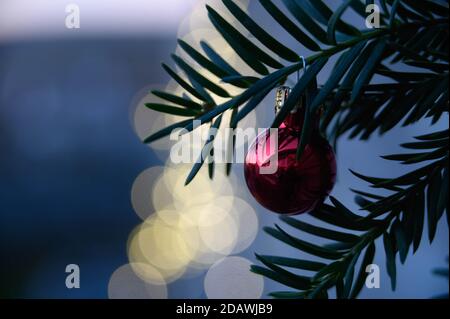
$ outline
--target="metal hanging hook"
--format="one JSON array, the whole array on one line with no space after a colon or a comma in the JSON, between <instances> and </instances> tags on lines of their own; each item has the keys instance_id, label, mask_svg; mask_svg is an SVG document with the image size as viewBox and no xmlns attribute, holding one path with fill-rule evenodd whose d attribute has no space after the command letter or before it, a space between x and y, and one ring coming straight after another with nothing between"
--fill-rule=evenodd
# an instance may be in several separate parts
<instances>
[{"instance_id":1,"label":"metal hanging hook","mask_svg":"<svg viewBox=\"0 0 450 319\"><path fill-rule=\"evenodd\" d=\"M306 58L305 60L304 56L300 56L303 66L302 65L303 74L305 73L306 69ZM298 70L297 70L297 81L298 81L300 77L299 73L300 75L300 71Z\"/></svg>"},{"instance_id":2,"label":"metal hanging hook","mask_svg":"<svg viewBox=\"0 0 450 319\"><path fill-rule=\"evenodd\" d=\"M291 91L291 87L284 85L282 85L276 88L275 99L275 114L277 114L283 106L287 100ZM303 74L305 73L306 65L307 65L306 60L304 56L300 56L301 60L303 64L302 68L303 70ZM299 81L300 77L300 72L301 71L297 70L297 82ZM295 113L298 108L298 104L291 112L291 113Z\"/></svg>"}]
</instances>

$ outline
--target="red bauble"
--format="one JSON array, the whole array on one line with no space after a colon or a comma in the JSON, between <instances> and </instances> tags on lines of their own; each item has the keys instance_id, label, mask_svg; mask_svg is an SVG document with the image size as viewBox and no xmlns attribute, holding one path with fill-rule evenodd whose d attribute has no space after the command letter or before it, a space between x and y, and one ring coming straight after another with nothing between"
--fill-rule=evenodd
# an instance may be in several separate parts
<instances>
[{"instance_id":1,"label":"red bauble","mask_svg":"<svg viewBox=\"0 0 450 319\"><path fill-rule=\"evenodd\" d=\"M289 114L278 130L278 146L276 150L274 144L269 135L268 131L259 135L250 147L245 159L244 172L247 185L251 193L260 204L271 211L282 214L301 214L311 211L319 204L323 202L334 186L336 175L336 162L334 153L328 142L320 135L318 127L318 119L314 119L314 128L310 138L299 160L296 159L296 153L300 138L304 114L304 110L300 109L293 113ZM267 167L274 156L278 156L278 165L275 172L270 174L261 173L261 168Z\"/></svg>"}]
</instances>

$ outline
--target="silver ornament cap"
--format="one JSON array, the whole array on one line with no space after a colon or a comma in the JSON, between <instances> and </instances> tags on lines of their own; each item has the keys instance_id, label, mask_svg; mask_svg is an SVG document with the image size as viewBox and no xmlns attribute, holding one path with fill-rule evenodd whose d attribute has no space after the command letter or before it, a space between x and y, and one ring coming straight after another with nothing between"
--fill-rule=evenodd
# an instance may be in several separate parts
<instances>
[{"instance_id":1,"label":"silver ornament cap","mask_svg":"<svg viewBox=\"0 0 450 319\"><path fill-rule=\"evenodd\" d=\"M291 91L291 88L287 86L280 86L276 88L275 99L275 114L277 114L283 106L287 100L289 95Z\"/></svg>"}]
</instances>

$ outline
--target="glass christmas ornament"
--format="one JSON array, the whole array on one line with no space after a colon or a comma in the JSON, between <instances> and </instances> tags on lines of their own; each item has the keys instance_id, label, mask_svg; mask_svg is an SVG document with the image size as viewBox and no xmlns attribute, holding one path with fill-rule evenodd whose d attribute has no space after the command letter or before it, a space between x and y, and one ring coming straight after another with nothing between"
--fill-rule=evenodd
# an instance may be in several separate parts
<instances>
[{"instance_id":1,"label":"glass christmas ornament","mask_svg":"<svg viewBox=\"0 0 450 319\"><path fill-rule=\"evenodd\" d=\"M264 207L274 212L282 214L301 214L311 211L319 204L323 202L334 186L336 175L336 162L334 152L326 139L322 137L319 131L319 116L315 114L313 120L313 128L309 141L298 161L296 155L302 129L305 112L304 103L304 97L302 97L295 109L287 116L276 132L270 135L270 130L266 130L256 138L249 148L245 159L244 172L247 186L254 198ZM287 98L290 91L289 87L278 87L276 94L276 101L275 108L276 112L281 108Z\"/></svg>"}]
</instances>

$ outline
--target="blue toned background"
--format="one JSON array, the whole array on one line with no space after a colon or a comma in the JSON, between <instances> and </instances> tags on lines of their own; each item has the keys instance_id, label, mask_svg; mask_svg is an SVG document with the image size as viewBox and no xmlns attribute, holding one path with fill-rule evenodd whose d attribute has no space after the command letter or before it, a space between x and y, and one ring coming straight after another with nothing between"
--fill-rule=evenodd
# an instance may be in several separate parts
<instances>
[{"instance_id":1,"label":"blue toned background","mask_svg":"<svg viewBox=\"0 0 450 319\"><path fill-rule=\"evenodd\" d=\"M139 221L131 206L130 199L131 186L137 175L149 166L162 164L154 152L140 142L133 130L130 119L133 99L138 91L151 84L168 82L160 66L160 61L169 60L169 54L175 50L177 24L146 34L130 31L124 34L98 32L86 37L67 34L22 36L20 32L16 35L3 29L0 37L0 296L22 298L106 298L109 278L116 268L127 262L126 242L131 230ZM420 249L413 257L410 251L406 264L398 266L398 290L392 293L384 267L384 257L381 249L377 250L376 261L381 267L381 289L363 290L362 298L428 298L448 291L448 282L431 274L432 268L446 266L445 259L449 252L447 222L442 218L434 244L430 246L425 235ZM378 156L400 151L399 144L408 141L414 136L430 131L428 122L402 129L393 130L382 138L375 137L366 143L342 140L338 148L339 180L332 194L351 207L355 208L349 186L356 188L366 186L348 173L349 168L371 175L394 176L401 174L407 168L382 160ZM252 260L254 251L269 254L292 255L298 253L265 235L261 230L255 242L242 255ZM205 297L203 290L203 276L177 281L169 286L169 296L175 298ZM68 290L65 286L65 265L77 263L81 269L81 289ZM262 226L271 225L278 220L276 216L260 208L243 187L243 195L258 212ZM265 293L280 288L276 283L265 280ZM270 116L260 108L258 115L262 123L269 124ZM4 1L0 6L0 21L2 9L11 9L12 1ZM449 124L447 117L436 126L441 129ZM318 79L322 84L327 76L327 69ZM263 15L257 8L253 8L255 16Z\"/></svg>"}]
</instances>

